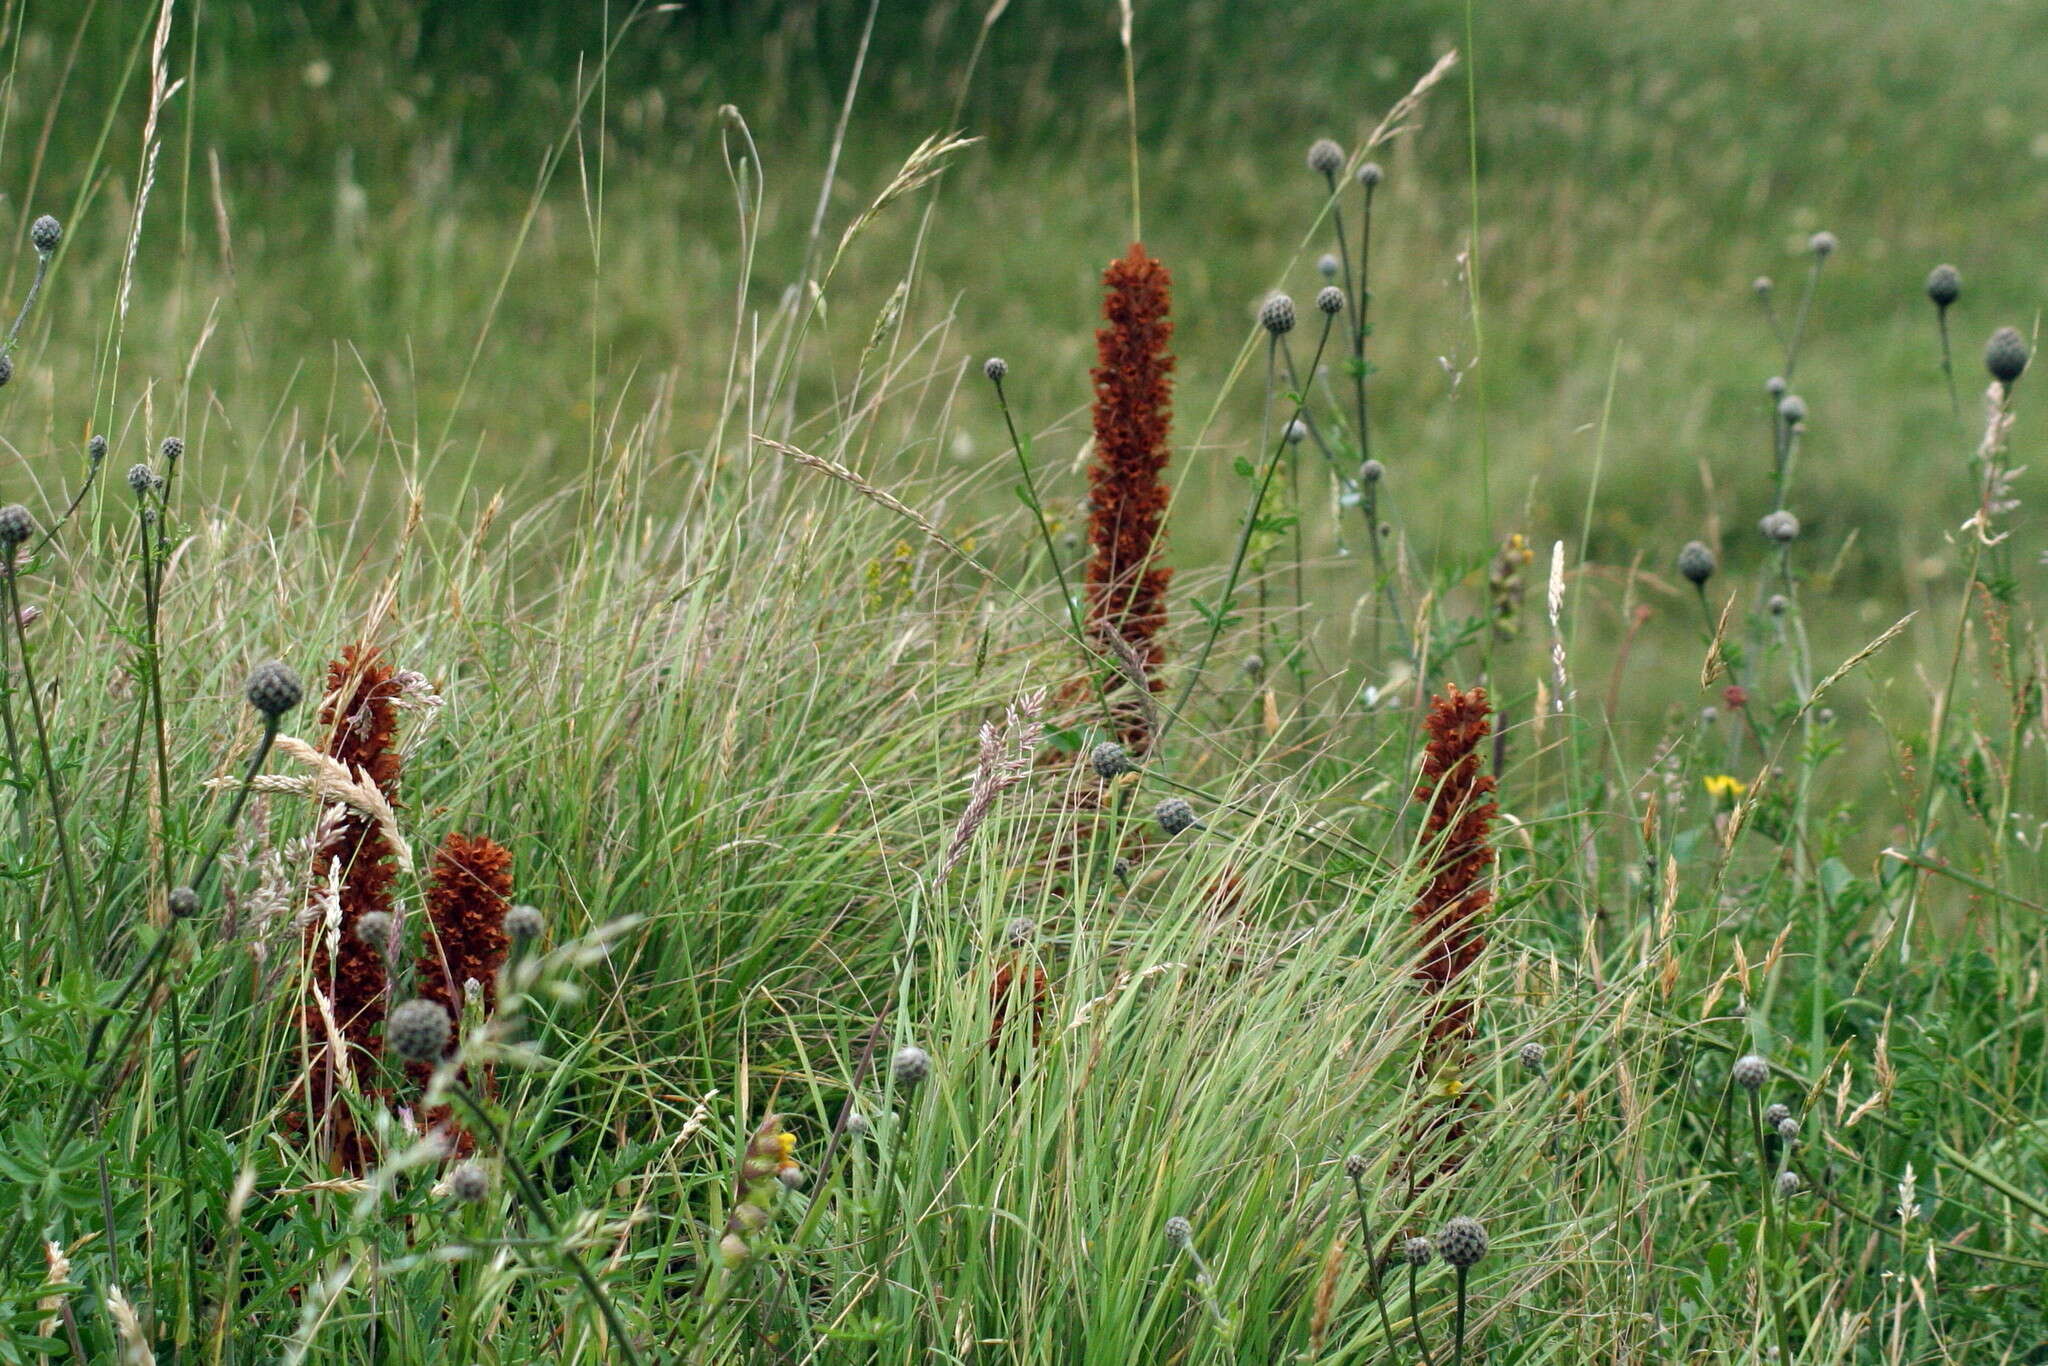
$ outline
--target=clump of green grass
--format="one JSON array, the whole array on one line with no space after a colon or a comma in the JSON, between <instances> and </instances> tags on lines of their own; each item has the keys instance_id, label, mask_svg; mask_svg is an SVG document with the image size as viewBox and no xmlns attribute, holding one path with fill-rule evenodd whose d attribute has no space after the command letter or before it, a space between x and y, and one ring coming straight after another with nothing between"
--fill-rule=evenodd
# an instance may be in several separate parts
<instances>
[{"instance_id":1,"label":"clump of green grass","mask_svg":"<svg viewBox=\"0 0 2048 1366\"><path fill-rule=\"evenodd\" d=\"M928 139L841 214L830 173L788 293L753 278L755 245L780 204L742 114L723 120L745 259L709 402L600 396L593 360L585 467L546 493L505 499L376 381L250 429L161 386L87 455L74 492L0 510L8 648L0 663L13 820L2 822L0 1169L8 1174L5 1355L260 1360L1270 1360L1966 1360L2029 1348L2041 1322L2040 964L2035 862L2040 671L2020 555L2025 338L1995 339L1983 430L1957 437L1970 477L1952 592L1921 604L1950 644L1921 700L1882 620L1831 654L1844 529L1791 508L1823 505L1837 475L1821 445L1850 376L1828 349L1821 265L1854 249L1809 237L1805 288L1766 365L1784 379L1728 502L1784 532L1724 545L1705 514L1618 564L1595 553L1599 501L1494 512L1487 487L1426 486L1403 341L1368 328L1367 228L1434 223L1427 175L1392 215L1364 156L1427 157L1444 144L1392 141L1447 64L1355 143L1314 153L1327 195L1275 228L1358 273L1317 317L1347 373L1295 368L1278 308L1244 326L1181 459L1257 426L1226 544L1190 534L1136 645L1103 603L1152 550L1075 594L1059 525L1079 483L1004 386L1061 372L1056 347L983 367L999 408L952 402L966 347L929 303L958 139ZM337 1164L290 1096L329 1037L308 1011L339 820L369 816L401 868L458 829L493 829L525 872L491 1011L403 1001L383 1042L432 1073L418 1106L356 1088L363 1162ZM268 756L323 754L286 730L305 692L287 667L366 640L422 672L438 705L377 721L410 773L401 801L365 771L265 783ZM1684 669L1584 628L1606 583L1629 610L1688 589L1704 611ZM1325 530L1361 507L1374 570L1322 563L1296 461L1311 448L1329 465ZM60 299L81 238L35 227L36 284ZM832 337L867 272L890 282L852 357ZM1435 507L1446 534L1382 536L1377 486L1399 477L1405 526ZM1525 574L1548 538L1547 640L1519 628ZM97 479L113 448L170 429L124 492ZM622 211L594 173L580 205L599 261ZM445 1100L480 1140L476 1157L453 1154L422 1119ZM171 97L166 38L149 31L150 133ZM418 880L400 878L389 924L356 925L385 963ZM950 467L919 454L972 434L1004 458ZM1021 474L1031 520L987 513L990 490ZM138 196L118 279L154 259ZM123 389L121 303L94 412ZM1883 814L1829 796L1839 791L1897 790ZM1264 346L1264 401L1232 389ZM1175 516L1200 522L1201 480L1180 485ZM901 219L917 221L915 261L891 253ZM1659 720L1619 722L1625 687Z\"/></svg>"}]
</instances>

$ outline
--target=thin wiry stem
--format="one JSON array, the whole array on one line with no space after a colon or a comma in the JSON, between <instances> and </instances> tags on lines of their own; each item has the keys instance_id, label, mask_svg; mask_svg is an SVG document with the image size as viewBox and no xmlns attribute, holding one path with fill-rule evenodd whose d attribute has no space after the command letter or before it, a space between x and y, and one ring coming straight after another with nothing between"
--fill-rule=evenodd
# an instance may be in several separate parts
<instances>
[{"instance_id":1,"label":"thin wiry stem","mask_svg":"<svg viewBox=\"0 0 2048 1366\"><path fill-rule=\"evenodd\" d=\"M1426 1366L1434 1366L1434 1361L1428 1345L1419 1314L1418 1295L1418 1268L1412 1260L1408 1265L1408 1296L1409 1318L1420 1353Z\"/></svg>"},{"instance_id":2,"label":"thin wiry stem","mask_svg":"<svg viewBox=\"0 0 2048 1366\"><path fill-rule=\"evenodd\" d=\"M31 838L28 810L31 788L25 778L26 768L14 715L11 673L8 668L8 633L0 628L0 730L4 730L9 766L9 775L17 784L16 807L24 856ZM11 562L2 572L12 574Z\"/></svg>"},{"instance_id":3,"label":"thin wiry stem","mask_svg":"<svg viewBox=\"0 0 2048 1366\"><path fill-rule=\"evenodd\" d=\"M158 544L145 561L144 625L145 629L144 670L146 705L150 716L158 781L158 796L161 818L167 828L172 804L166 713L161 678L160 610L162 586L161 572L166 560L162 531L163 513L156 513L159 532ZM171 841L166 827L160 834L162 876L167 889L171 878ZM144 536L147 540L148 524L145 518Z\"/></svg>"},{"instance_id":4,"label":"thin wiry stem","mask_svg":"<svg viewBox=\"0 0 2048 1366\"><path fill-rule=\"evenodd\" d=\"M36 684L21 611L19 586L12 562L0 566L0 581L5 587L5 608L19 648L22 677L51 807L63 882L74 925L73 952L83 952L87 936L84 910L54 756Z\"/></svg>"},{"instance_id":5,"label":"thin wiry stem","mask_svg":"<svg viewBox=\"0 0 2048 1366\"><path fill-rule=\"evenodd\" d=\"M278 718L266 715L263 737L251 759L242 783L236 790L220 830L187 885L195 891L202 891L238 821L245 806L254 781L273 745L278 733Z\"/></svg>"},{"instance_id":6,"label":"thin wiry stem","mask_svg":"<svg viewBox=\"0 0 2048 1366\"><path fill-rule=\"evenodd\" d=\"M1792 379L1801 342L1820 274L1826 258L1822 253L1815 251L1790 337L1786 347L1783 377L1789 385Z\"/></svg>"},{"instance_id":7,"label":"thin wiry stem","mask_svg":"<svg viewBox=\"0 0 2048 1366\"><path fill-rule=\"evenodd\" d=\"M1001 378L994 378L992 382L1023 482L1027 505L1032 513L1059 587L1063 604L1067 609L1077 640L1085 641L1086 635L1079 601L1072 592L1046 519L1042 502L1036 490L1035 481L1025 450L1014 423Z\"/></svg>"},{"instance_id":8,"label":"thin wiry stem","mask_svg":"<svg viewBox=\"0 0 2048 1366\"><path fill-rule=\"evenodd\" d=\"M1960 418L1959 401L1953 371L1950 334L1947 323L1947 306L1937 306L1937 316L1942 358L1941 363L1951 403L1952 417Z\"/></svg>"},{"instance_id":9,"label":"thin wiry stem","mask_svg":"<svg viewBox=\"0 0 2048 1366\"><path fill-rule=\"evenodd\" d=\"M1279 465L1279 453L1276 449L1247 508L1225 582L1210 620L1210 627L1194 665L1189 672L1175 706L1162 721L1159 739L1161 743L1187 706L1207 664L1228 614L1229 602L1235 594L1266 496ZM1325 315L1322 333L1309 367L1311 371L1319 364L1334 322L1333 316ZM1305 396L1298 396L1294 416L1298 419L1305 406Z\"/></svg>"},{"instance_id":10,"label":"thin wiry stem","mask_svg":"<svg viewBox=\"0 0 2048 1366\"><path fill-rule=\"evenodd\" d=\"M1360 1231L1367 1258L1367 1268L1382 1324L1385 1339L1391 1349L1395 1339L1384 1289L1384 1279L1371 1223L1370 1208L1360 1175L1351 1175L1351 1181L1355 1198L1359 1208Z\"/></svg>"},{"instance_id":11,"label":"thin wiry stem","mask_svg":"<svg viewBox=\"0 0 2048 1366\"><path fill-rule=\"evenodd\" d=\"M1463 1366L1465 1359L1465 1340L1467 1313L1467 1285L1469 1268L1460 1265L1456 1270L1456 1300L1454 1338L1455 1343L1453 1360L1456 1366Z\"/></svg>"},{"instance_id":12,"label":"thin wiry stem","mask_svg":"<svg viewBox=\"0 0 2048 1366\"><path fill-rule=\"evenodd\" d=\"M0 355L4 355L14 348L26 319L38 297L48 272L50 256L39 251L37 269L29 289L3 343L0 343Z\"/></svg>"},{"instance_id":13,"label":"thin wiry stem","mask_svg":"<svg viewBox=\"0 0 2048 1366\"><path fill-rule=\"evenodd\" d=\"M502 1128L460 1080L450 1081L449 1092L464 1104L495 1146L524 1203L549 1235L554 1252L582 1285L610 1329L620 1355L635 1366L640 1361L625 1326L613 1304L581 1257L563 1240L561 1232L547 1207L545 1197L510 1147Z\"/></svg>"},{"instance_id":14,"label":"thin wiry stem","mask_svg":"<svg viewBox=\"0 0 2048 1366\"><path fill-rule=\"evenodd\" d=\"M96 462L89 465L88 476L67 505L64 511L45 531L31 553L31 558L39 554L53 542L59 532L68 522L90 492L97 481L103 462Z\"/></svg>"}]
</instances>

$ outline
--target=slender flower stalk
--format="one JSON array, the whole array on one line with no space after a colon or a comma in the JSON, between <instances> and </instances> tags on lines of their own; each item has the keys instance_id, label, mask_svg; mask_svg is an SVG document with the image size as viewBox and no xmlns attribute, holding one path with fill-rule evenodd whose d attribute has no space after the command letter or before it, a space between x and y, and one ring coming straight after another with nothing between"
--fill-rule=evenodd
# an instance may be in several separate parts
<instances>
[{"instance_id":1,"label":"slender flower stalk","mask_svg":"<svg viewBox=\"0 0 2048 1366\"><path fill-rule=\"evenodd\" d=\"M60 864L61 884L72 916L74 932L73 953L86 953L87 929L84 904L70 840L68 817L28 645L14 557L23 537L4 542L4 563L0 563L0 589L4 589L4 610L13 631L19 652L22 682L51 811Z\"/></svg>"},{"instance_id":2,"label":"slender flower stalk","mask_svg":"<svg viewBox=\"0 0 2048 1366\"><path fill-rule=\"evenodd\" d=\"M1004 383L1008 370L1007 363L993 356L984 364L984 373L992 384L1020 473L1024 498L1039 531L1042 544L1057 582L1063 606L1071 622L1077 641L1086 642L1086 630L1082 620L1080 603L1071 589L1038 492L1026 447L1016 428Z\"/></svg>"},{"instance_id":3,"label":"slender flower stalk","mask_svg":"<svg viewBox=\"0 0 2048 1366\"><path fill-rule=\"evenodd\" d=\"M1194 665L1188 672L1173 710L1165 719L1163 729L1170 728L1187 706L1229 615L1229 606L1236 593L1253 538L1259 526L1261 510L1280 462L1280 451L1275 448L1246 508L1235 550L1214 610L1210 615L1209 629ZM1321 334L1308 368L1312 374L1320 362L1333 328L1334 316L1325 315ZM1297 395L1292 420L1299 420L1306 407L1306 395Z\"/></svg>"},{"instance_id":4,"label":"slender flower stalk","mask_svg":"<svg viewBox=\"0 0 2048 1366\"><path fill-rule=\"evenodd\" d=\"M1434 1246L1428 1238L1419 1236L1407 1239L1403 1246L1403 1258L1407 1266L1408 1316L1420 1354L1426 1366L1434 1366L1434 1359L1428 1345L1419 1312L1418 1282L1420 1269L1430 1261L1434 1254Z\"/></svg>"},{"instance_id":5,"label":"slender flower stalk","mask_svg":"<svg viewBox=\"0 0 2048 1366\"><path fill-rule=\"evenodd\" d=\"M1948 310L1961 296L1961 276L1953 265L1937 265L1930 273L1925 286L1927 295L1936 308L1941 354L1941 365L1951 403L1952 416L1960 418L1960 410L1953 369L1951 342L1948 324Z\"/></svg>"},{"instance_id":6,"label":"slender flower stalk","mask_svg":"<svg viewBox=\"0 0 2048 1366\"><path fill-rule=\"evenodd\" d=\"M1372 1226L1370 1202L1366 1194L1363 1183L1369 1165L1362 1155L1354 1154L1345 1158L1344 1169L1350 1182L1359 1211L1360 1235L1367 1257L1367 1268L1382 1324L1385 1341L1392 1347L1394 1334L1385 1294L1383 1269Z\"/></svg>"}]
</instances>

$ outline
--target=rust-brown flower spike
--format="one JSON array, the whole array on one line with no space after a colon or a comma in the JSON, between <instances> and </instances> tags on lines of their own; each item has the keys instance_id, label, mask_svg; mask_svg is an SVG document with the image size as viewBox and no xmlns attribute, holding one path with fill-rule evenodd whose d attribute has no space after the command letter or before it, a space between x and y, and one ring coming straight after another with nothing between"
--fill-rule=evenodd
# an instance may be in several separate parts
<instances>
[{"instance_id":1,"label":"rust-brown flower spike","mask_svg":"<svg viewBox=\"0 0 2048 1366\"><path fill-rule=\"evenodd\" d=\"M315 985L328 996L333 1017L352 1055L352 1071L373 1095L387 978L383 956L356 931L364 915L393 913L394 855L377 823L357 811L346 812L316 856L313 870L315 895L324 895L331 879L339 882L340 932L330 958L324 916L312 916L306 929ZM328 667L321 723L329 729L324 750L351 772L366 775L395 807L402 763L396 744L398 686L393 671L373 645L350 645ZM326 1052L327 1029L318 1003L307 1003L306 1032L317 1046L309 1075L314 1113L330 1130L327 1138L338 1164L359 1171L368 1156L335 1093L335 1062Z\"/></svg>"},{"instance_id":2,"label":"rust-brown flower spike","mask_svg":"<svg viewBox=\"0 0 2048 1366\"><path fill-rule=\"evenodd\" d=\"M1164 599L1170 571L1157 563L1162 519L1169 497L1161 476L1169 458L1173 358L1169 351L1170 274L1135 243L1127 255L1111 263L1104 275L1106 325L1097 332L1098 362L1092 372L1095 394L1093 414L1094 454L1089 473L1092 498L1090 537L1093 553L1086 578L1090 626L1104 634L1115 632L1144 666L1147 686L1155 692L1163 685L1158 668L1164 656L1158 637L1164 625ZM1132 754L1145 755L1152 739L1143 709L1127 698L1114 718L1118 736ZM1132 685L1120 676L1110 684L1112 692Z\"/></svg>"},{"instance_id":3,"label":"rust-brown flower spike","mask_svg":"<svg viewBox=\"0 0 2048 1366\"><path fill-rule=\"evenodd\" d=\"M1493 897L1489 882L1495 855L1490 842L1496 779L1481 771L1482 743L1491 730L1490 708L1484 688L1465 692L1451 684L1433 702L1425 725L1429 736L1415 798L1428 804L1423 836L1428 879L1412 910L1421 943L1417 976L1428 997L1425 1034L1416 1062L1416 1075L1447 1103L1418 1117L1409 1132L1420 1151L1410 1165L1411 1189L1429 1186L1439 1174L1456 1170L1462 1158L1463 1112L1459 1075L1475 1025L1476 1005L1466 978L1485 947L1483 916Z\"/></svg>"}]
</instances>

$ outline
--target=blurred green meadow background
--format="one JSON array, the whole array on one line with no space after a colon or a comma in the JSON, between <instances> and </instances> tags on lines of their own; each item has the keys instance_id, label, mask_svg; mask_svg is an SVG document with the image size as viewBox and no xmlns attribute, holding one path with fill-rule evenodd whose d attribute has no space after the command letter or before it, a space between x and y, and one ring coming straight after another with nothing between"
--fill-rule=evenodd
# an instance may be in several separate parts
<instances>
[{"instance_id":1,"label":"blurred green meadow background","mask_svg":"<svg viewBox=\"0 0 2048 1366\"><path fill-rule=\"evenodd\" d=\"M117 326L158 5L103 2L81 7L9 5L4 28L6 225L18 239L45 209L69 225L50 299L18 356L4 477L61 485L89 429L112 434L118 462L172 428L188 432L199 486L251 505L279 468L315 464L342 503L395 499L403 475L434 496L535 504L600 475L636 425L666 452L709 445L736 335L798 279L828 160L840 149L822 211L828 248L928 133L976 137L931 189L892 205L853 242L824 302L793 414L865 399L850 380L882 321L919 379L883 397L905 411L897 444L839 454L964 525L1012 507L999 421L975 367L1002 353L1057 522L1075 522L1100 268L1130 237L1127 116L1114 1L604 5L206 3L173 7L160 159L122 325ZM1761 567L1771 461L1764 383L1779 355L1750 283L1770 274L1789 314L1818 228L1841 238L1819 287L1795 386L1812 412L1791 502L1806 524L1807 608L1821 659L1838 659L1958 576L1943 541L1969 512L1983 336L2005 322L2029 332L2048 279L2048 90L2031 74L2048 41L2048 12L2030 4L1500 3L1153 0L1134 7L1144 240L1175 272L1180 367L1172 559L1213 566L1243 504L1232 462L1255 442L1262 405L1257 361L1232 378L1268 289L1314 295L1324 191L1302 156L1317 135L1352 146L1444 51L1464 59L1390 148L1374 229L1375 452L1388 465L1388 517L1426 568L1460 555L1483 593L1483 546L1519 531L1534 545L1532 622L1552 540L1571 544L1584 627L1618 640L1647 605L1615 717L1646 735L1699 704L1700 618L1669 564L1694 535L1721 544L1731 583ZM1311 587L1328 649L1366 584L1325 495L1307 499ZM744 258L720 107L736 108L766 165L756 251ZM1963 417L1951 417L1923 276L1953 261L1967 283L1954 317ZM1923 657L1946 648L1952 621L1933 611L1908 636ZM1525 631L1533 675L1547 646Z\"/></svg>"}]
</instances>

